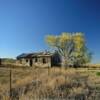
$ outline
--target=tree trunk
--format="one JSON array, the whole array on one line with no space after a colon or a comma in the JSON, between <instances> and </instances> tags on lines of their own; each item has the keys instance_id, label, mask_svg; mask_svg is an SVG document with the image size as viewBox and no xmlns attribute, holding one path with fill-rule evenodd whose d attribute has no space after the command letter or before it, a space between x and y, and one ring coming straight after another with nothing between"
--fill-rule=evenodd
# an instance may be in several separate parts
<instances>
[{"instance_id":1,"label":"tree trunk","mask_svg":"<svg viewBox=\"0 0 100 100\"><path fill-rule=\"evenodd\" d=\"M67 61L65 57L62 57L62 67L67 67Z\"/></svg>"}]
</instances>

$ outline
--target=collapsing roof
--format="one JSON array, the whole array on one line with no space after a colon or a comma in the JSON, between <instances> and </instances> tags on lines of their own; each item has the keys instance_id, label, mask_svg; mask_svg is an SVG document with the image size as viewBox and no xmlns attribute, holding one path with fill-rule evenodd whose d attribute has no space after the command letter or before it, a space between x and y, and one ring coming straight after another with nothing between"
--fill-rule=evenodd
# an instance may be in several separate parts
<instances>
[{"instance_id":1,"label":"collapsing roof","mask_svg":"<svg viewBox=\"0 0 100 100\"><path fill-rule=\"evenodd\" d=\"M30 58L34 57L38 56L36 57L47 56L51 56L55 53L45 52L40 52L36 53L22 53L21 55L17 56L17 59L24 58Z\"/></svg>"}]
</instances>

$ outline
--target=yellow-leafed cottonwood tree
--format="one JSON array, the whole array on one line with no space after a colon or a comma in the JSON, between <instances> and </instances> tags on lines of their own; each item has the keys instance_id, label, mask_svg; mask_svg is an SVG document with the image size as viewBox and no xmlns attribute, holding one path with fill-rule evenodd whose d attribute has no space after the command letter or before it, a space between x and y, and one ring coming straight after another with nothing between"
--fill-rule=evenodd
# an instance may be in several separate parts
<instances>
[{"instance_id":1,"label":"yellow-leafed cottonwood tree","mask_svg":"<svg viewBox=\"0 0 100 100\"><path fill-rule=\"evenodd\" d=\"M61 56L62 66L71 66L69 65L77 67L83 64L85 64L89 62L90 62L91 58L91 54L86 46L86 42L85 39L84 34L80 32L72 33L63 32L63 33L60 34L62 35L56 35L58 36L52 35L47 35L46 38L46 43L50 46L54 48L60 55Z\"/></svg>"}]
</instances>

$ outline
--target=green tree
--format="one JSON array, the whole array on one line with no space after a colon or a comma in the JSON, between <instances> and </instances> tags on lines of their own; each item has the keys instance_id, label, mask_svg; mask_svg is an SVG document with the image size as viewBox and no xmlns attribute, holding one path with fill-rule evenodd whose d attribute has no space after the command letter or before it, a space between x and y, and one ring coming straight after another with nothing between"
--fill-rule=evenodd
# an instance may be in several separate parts
<instances>
[{"instance_id":1,"label":"green tree","mask_svg":"<svg viewBox=\"0 0 100 100\"><path fill-rule=\"evenodd\" d=\"M57 36L51 35L47 35L46 37L46 41L48 45L52 47L56 50L57 50L61 57L62 61L62 66L67 66L72 65L77 66L88 63L89 61L90 63L91 58L91 54L88 50L86 46L86 43L83 33L80 32L76 33L67 33L66 32L62 33L63 34Z\"/></svg>"}]
</instances>

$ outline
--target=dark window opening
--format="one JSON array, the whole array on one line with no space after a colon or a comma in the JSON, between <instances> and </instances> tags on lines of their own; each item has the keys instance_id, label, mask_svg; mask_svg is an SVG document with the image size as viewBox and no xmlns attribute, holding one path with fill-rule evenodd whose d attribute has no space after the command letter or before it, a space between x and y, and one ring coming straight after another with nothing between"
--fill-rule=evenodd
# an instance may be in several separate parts
<instances>
[{"instance_id":1,"label":"dark window opening","mask_svg":"<svg viewBox=\"0 0 100 100\"><path fill-rule=\"evenodd\" d=\"M28 62L28 59L26 59L26 62Z\"/></svg>"},{"instance_id":2,"label":"dark window opening","mask_svg":"<svg viewBox=\"0 0 100 100\"><path fill-rule=\"evenodd\" d=\"M47 59L43 58L43 62L45 65L46 61L46 60Z\"/></svg>"},{"instance_id":3,"label":"dark window opening","mask_svg":"<svg viewBox=\"0 0 100 100\"><path fill-rule=\"evenodd\" d=\"M35 62L37 62L37 58L35 58Z\"/></svg>"}]
</instances>

